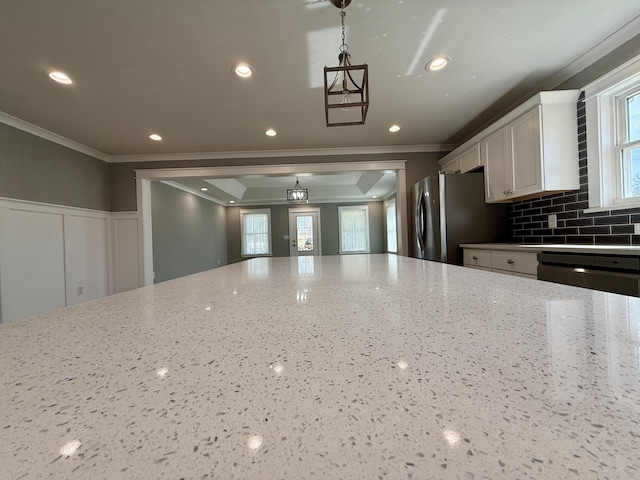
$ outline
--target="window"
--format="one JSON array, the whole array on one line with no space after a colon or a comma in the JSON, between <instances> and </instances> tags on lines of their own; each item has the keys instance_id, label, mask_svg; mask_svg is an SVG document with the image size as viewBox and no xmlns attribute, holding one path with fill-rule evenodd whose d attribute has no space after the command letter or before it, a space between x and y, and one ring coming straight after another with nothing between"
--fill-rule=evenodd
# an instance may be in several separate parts
<instances>
[{"instance_id":1,"label":"window","mask_svg":"<svg viewBox=\"0 0 640 480\"><path fill-rule=\"evenodd\" d=\"M640 56L630 61L597 80L585 88L587 135L587 157L589 180L589 208L615 209L640 205Z\"/></svg>"},{"instance_id":2,"label":"window","mask_svg":"<svg viewBox=\"0 0 640 480\"><path fill-rule=\"evenodd\" d=\"M364 205L359 205L355 206L338 206L340 248L338 253L369 253L370 249L369 244L369 227L368 206Z\"/></svg>"},{"instance_id":3,"label":"window","mask_svg":"<svg viewBox=\"0 0 640 480\"><path fill-rule=\"evenodd\" d=\"M241 210L240 214L241 224L241 235L242 239L241 256L252 256L271 255L270 209L257 209L255 210Z\"/></svg>"},{"instance_id":4,"label":"window","mask_svg":"<svg viewBox=\"0 0 640 480\"><path fill-rule=\"evenodd\" d=\"M630 94L621 95L618 99L617 112L619 116L619 127L616 157L620 159L622 168L620 177L622 181L620 191L621 189L621 198L640 197L640 86L636 86Z\"/></svg>"},{"instance_id":5,"label":"window","mask_svg":"<svg viewBox=\"0 0 640 480\"><path fill-rule=\"evenodd\" d=\"M396 198L389 200L385 203L386 215L386 222L387 244L387 252L393 253L397 253L397 231L396 208Z\"/></svg>"}]
</instances>

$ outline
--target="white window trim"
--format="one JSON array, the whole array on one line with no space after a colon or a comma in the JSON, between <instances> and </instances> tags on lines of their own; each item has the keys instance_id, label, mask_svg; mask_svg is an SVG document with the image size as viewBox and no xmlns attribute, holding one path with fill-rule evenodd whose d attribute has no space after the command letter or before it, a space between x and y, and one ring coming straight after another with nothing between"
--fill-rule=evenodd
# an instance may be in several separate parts
<instances>
[{"instance_id":1,"label":"white window trim","mask_svg":"<svg viewBox=\"0 0 640 480\"><path fill-rule=\"evenodd\" d=\"M241 244L241 257L246 258L261 257L272 256L272 233L271 212L269 208L264 209L240 209L240 222ZM245 254L245 242L243 214L267 214L268 218L269 231L268 240L268 253L260 254Z\"/></svg>"},{"instance_id":2,"label":"white window trim","mask_svg":"<svg viewBox=\"0 0 640 480\"><path fill-rule=\"evenodd\" d=\"M585 94L587 149L587 155L589 198L589 208L586 212L592 212L640 207L640 199L636 198L623 199L618 197L619 181L619 164L616 146L616 142L618 131L618 120L616 116L616 99L636 87L640 87L640 55L624 64L588 85L584 88Z\"/></svg>"},{"instance_id":3,"label":"white window trim","mask_svg":"<svg viewBox=\"0 0 640 480\"><path fill-rule=\"evenodd\" d=\"M369 205L346 205L344 206L338 206L338 222L339 244L339 254L355 254L370 253L370 235L369 212ZM344 210L365 210L365 218L367 237L366 235L367 244L365 250L352 251L350 250L346 251L342 250L342 232L341 211Z\"/></svg>"}]
</instances>

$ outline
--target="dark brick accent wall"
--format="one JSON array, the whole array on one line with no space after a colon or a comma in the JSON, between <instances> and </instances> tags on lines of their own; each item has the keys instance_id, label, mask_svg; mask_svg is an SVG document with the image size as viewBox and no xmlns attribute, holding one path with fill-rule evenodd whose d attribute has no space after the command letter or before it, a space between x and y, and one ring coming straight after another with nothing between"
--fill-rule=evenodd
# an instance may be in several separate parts
<instances>
[{"instance_id":1,"label":"dark brick accent wall","mask_svg":"<svg viewBox=\"0 0 640 480\"><path fill-rule=\"evenodd\" d=\"M634 223L640 223L640 208L590 213L583 212L588 208L588 186L586 120L584 97L582 92L577 104L577 129L579 153L580 190L513 203L509 207L510 241L518 243L537 244L592 244L615 245L640 245L640 235L634 235ZM557 214L557 228L549 228L548 214Z\"/></svg>"}]
</instances>

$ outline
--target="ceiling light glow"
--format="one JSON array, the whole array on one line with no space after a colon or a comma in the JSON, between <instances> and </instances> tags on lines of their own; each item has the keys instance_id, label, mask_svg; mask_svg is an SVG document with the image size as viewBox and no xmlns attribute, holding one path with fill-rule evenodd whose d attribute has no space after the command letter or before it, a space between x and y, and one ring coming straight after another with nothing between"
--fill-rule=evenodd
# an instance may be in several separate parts
<instances>
[{"instance_id":1,"label":"ceiling light glow","mask_svg":"<svg viewBox=\"0 0 640 480\"><path fill-rule=\"evenodd\" d=\"M48 73L49 78L59 83L63 84L68 85L73 83L69 76L62 72L58 71L52 71Z\"/></svg>"},{"instance_id":2,"label":"ceiling light glow","mask_svg":"<svg viewBox=\"0 0 640 480\"><path fill-rule=\"evenodd\" d=\"M264 133L268 136L272 136L270 137L276 136L277 132L273 129L269 129Z\"/></svg>"},{"instance_id":3,"label":"ceiling light glow","mask_svg":"<svg viewBox=\"0 0 640 480\"><path fill-rule=\"evenodd\" d=\"M397 125L391 125L393 126L389 127L389 132L390 132L394 133L399 131L400 129L401 128Z\"/></svg>"},{"instance_id":4,"label":"ceiling light glow","mask_svg":"<svg viewBox=\"0 0 640 480\"><path fill-rule=\"evenodd\" d=\"M149 138L155 141L161 141L162 139L163 138L159 135L154 133L149 135Z\"/></svg>"},{"instance_id":5,"label":"ceiling light glow","mask_svg":"<svg viewBox=\"0 0 640 480\"><path fill-rule=\"evenodd\" d=\"M206 187L201 187L201 188L200 190L204 192L208 191L208 188Z\"/></svg>"},{"instance_id":6,"label":"ceiling light glow","mask_svg":"<svg viewBox=\"0 0 640 480\"><path fill-rule=\"evenodd\" d=\"M252 68L248 65L244 64L239 64L234 67L234 73L238 76L242 78L246 78L251 77L253 72Z\"/></svg>"},{"instance_id":7,"label":"ceiling light glow","mask_svg":"<svg viewBox=\"0 0 640 480\"><path fill-rule=\"evenodd\" d=\"M230 200L229 202L230 204L234 204L236 202L234 200Z\"/></svg>"},{"instance_id":8,"label":"ceiling light glow","mask_svg":"<svg viewBox=\"0 0 640 480\"><path fill-rule=\"evenodd\" d=\"M433 71L437 71L441 70L447 66L451 62L451 58L446 56L437 56L429 61L425 69Z\"/></svg>"}]
</instances>

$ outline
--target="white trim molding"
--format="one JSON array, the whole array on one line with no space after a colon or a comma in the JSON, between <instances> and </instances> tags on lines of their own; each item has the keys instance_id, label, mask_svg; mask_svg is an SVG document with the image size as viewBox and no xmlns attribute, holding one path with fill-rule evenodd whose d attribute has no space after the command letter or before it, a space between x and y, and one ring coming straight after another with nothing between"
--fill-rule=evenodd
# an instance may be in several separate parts
<instances>
[{"instance_id":1,"label":"white trim molding","mask_svg":"<svg viewBox=\"0 0 640 480\"><path fill-rule=\"evenodd\" d=\"M604 207L612 207L618 203L617 169L618 159L615 151L618 136L616 114L616 97L634 85L640 85L640 55L636 57L584 87L585 97L587 145L587 163L589 175L589 210ZM637 204L626 204L627 208L637 207Z\"/></svg>"},{"instance_id":2,"label":"white trim molding","mask_svg":"<svg viewBox=\"0 0 640 480\"><path fill-rule=\"evenodd\" d=\"M78 152L106 162L110 162L111 156L52 132L25 121L0 111L0 122L7 125L31 134Z\"/></svg>"}]
</instances>

